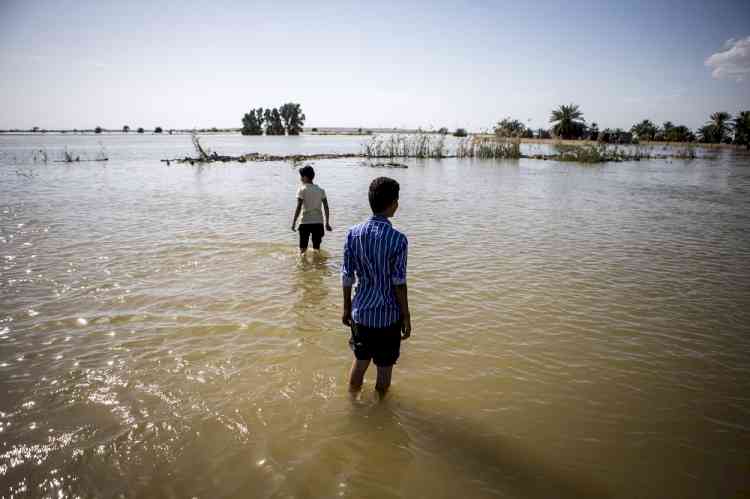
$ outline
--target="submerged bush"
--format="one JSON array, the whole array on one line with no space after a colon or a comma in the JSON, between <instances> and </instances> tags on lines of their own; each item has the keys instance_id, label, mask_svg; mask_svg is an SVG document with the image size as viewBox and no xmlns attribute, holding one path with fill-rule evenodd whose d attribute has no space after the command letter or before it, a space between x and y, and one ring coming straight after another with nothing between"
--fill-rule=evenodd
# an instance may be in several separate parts
<instances>
[{"instance_id":1,"label":"submerged bush","mask_svg":"<svg viewBox=\"0 0 750 499\"><path fill-rule=\"evenodd\" d=\"M554 159L561 161L565 161L585 163L619 162L624 161L638 161L642 159L650 159L654 157L644 149L638 148L630 151L616 146L612 147L602 143L591 145L587 144L583 145L556 143L555 146L559 153Z\"/></svg>"},{"instance_id":2,"label":"submerged bush","mask_svg":"<svg viewBox=\"0 0 750 499\"><path fill-rule=\"evenodd\" d=\"M441 135L437 137L423 133L419 133L411 135L392 134L387 136L374 136L369 141L362 144L362 154L368 158L396 158L394 157L430 158L437 159L445 157L445 151L444 136Z\"/></svg>"},{"instance_id":3,"label":"submerged bush","mask_svg":"<svg viewBox=\"0 0 750 499\"><path fill-rule=\"evenodd\" d=\"M475 137L461 140L458 145L456 155L459 158L499 159L517 159L522 157L520 146L520 138L513 138L507 139L501 138Z\"/></svg>"}]
</instances>

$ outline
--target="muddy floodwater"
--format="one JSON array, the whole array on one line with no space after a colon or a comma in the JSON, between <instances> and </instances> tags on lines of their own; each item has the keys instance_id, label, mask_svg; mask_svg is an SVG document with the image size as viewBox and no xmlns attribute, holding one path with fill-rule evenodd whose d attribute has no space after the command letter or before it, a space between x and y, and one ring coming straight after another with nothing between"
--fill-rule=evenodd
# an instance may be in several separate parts
<instances>
[{"instance_id":1,"label":"muddy floodwater","mask_svg":"<svg viewBox=\"0 0 750 499\"><path fill-rule=\"evenodd\" d=\"M750 155L717 149L696 160L656 160L591 166L550 161L408 160L409 169L375 169L356 159L316 161L317 183L326 189L334 218L320 257L300 260L290 223L299 179L290 163L263 163L167 166L158 159L193 154L189 135L0 135L0 497L266 498L370 497L449 498L750 498ZM401 183L400 209L392 223L409 238L408 278L414 335L403 346L390 393L382 402L375 395L370 371L362 394L353 400L347 390L348 332L340 323L341 297L339 271L346 228L368 217L367 186L374 177L386 174ZM220 135L204 137L203 144L221 154L358 152L362 137L249 137ZM106 154L108 162L58 163L65 150L86 160Z\"/></svg>"}]
</instances>

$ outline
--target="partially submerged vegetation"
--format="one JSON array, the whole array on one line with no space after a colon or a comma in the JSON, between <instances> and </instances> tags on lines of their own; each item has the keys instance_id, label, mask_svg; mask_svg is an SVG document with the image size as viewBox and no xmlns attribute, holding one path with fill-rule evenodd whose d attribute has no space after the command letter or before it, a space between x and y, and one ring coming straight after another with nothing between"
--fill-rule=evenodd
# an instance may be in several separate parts
<instances>
[{"instance_id":1,"label":"partially submerged vegetation","mask_svg":"<svg viewBox=\"0 0 750 499\"><path fill-rule=\"evenodd\" d=\"M218 162L237 162L241 163L250 162L285 161L299 162L312 160L333 159L362 157L361 155L345 153L341 154L316 154L306 155L302 154L284 155L280 155L264 154L255 152L243 154L238 156L221 155L216 152L204 147L201 143L198 135L193 134L191 138L194 149L197 155L196 157L186 156L182 158L169 158L160 160L169 166L173 162L180 164L187 163L191 165Z\"/></svg>"},{"instance_id":2,"label":"partially submerged vegetation","mask_svg":"<svg viewBox=\"0 0 750 499\"><path fill-rule=\"evenodd\" d=\"M558 154L546 155L535 155L527 156L533 159L540 159L582 163L594 163L636 161L652 159L696 159L695 147L690 146L676 150L670 154L653 153L653 149L642 147L628 147L612 146L605 144L585 144L579 145L559 142L554 145Z\"/></svg>"},{"instance_id":3,"label":"partially submerged vegetation","mask_svg":"<svg viewBox=\"0 0 750 499\"><path fill-rule=\"evenodd\" d=\"M362 163L370 166L392 168L406 168L405 164L392 161L397 158L432 159L452 158L471 159L534 159L584 163L588 164L610 162L635 161L650 159L696 159L696 147L691 145L662 154L651 147L615 146L593 142L579 144L559 141L552 144L553 154L524 154L521 148L523 138L474 135L459 140L454 153L450 153L445 144L444 135L418 133L413 135L391 134L375 136L363 143L361 153L300 154L284 155L263 154L255 152L234 156L221 155L203 146L198 135L193 134L192 141L196 156L162 159L168 166L173 162L190 165L218 162L251 162L284 161L299 162L329 159L360 158L369 160L386 159L390 161Z\"/></svg>"},{"instance_id":4,"label":"partially submerged vegetation","mask_svg":"<svg viewBox=\"0 0 750 499\"><path fill-rule=\"evenodd\" d=\"M93 158L85 156L81 157L81 154L69 150L67 146L63 149L61 159L51 159L49 154L46 149L37 149L32 152L31 159L33 163L49 163L47 162L60 163L89 162L104 162L109 160L108 154L105 147L100 143L100 147L96 154Z\"/></svg>"},{"instance_id":5,"label":"partially submerged vegetation","mask_svg":"<svg viewBox=\"0 0 750 499\"><path fill-rule=\"evenodd\" d=\"M421 133L410 135L394 134L374 136L368 141L362 144L362 156L366 158L406 158L439 159L447 157L444 135L434 135Z\"/></svg>"},{"instance_id":6,"label":"partially submerged vegetation","mask_svg":"<svg viewBox=\"0 0 750 499\"><path fill-rule=\"evenodd\" d=\"M461 158L496 159L518 159L524 157L521 153L520 142L520 138L481 137L476 136L470 138L466 138L459 141L456 151L456 157Z\"/></svg>"}]
</instances>

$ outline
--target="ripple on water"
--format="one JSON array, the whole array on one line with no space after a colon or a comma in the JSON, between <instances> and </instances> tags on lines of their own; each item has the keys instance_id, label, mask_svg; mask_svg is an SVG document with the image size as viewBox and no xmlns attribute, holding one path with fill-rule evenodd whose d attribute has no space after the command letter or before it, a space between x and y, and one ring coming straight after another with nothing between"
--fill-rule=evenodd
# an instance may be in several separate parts
<instances>
[{"instance_id":1,"label":"ripple on water","mask_svg":"<svg viewBox=\"0 0 750 499\"><path fill-rule=\"evenodd\" d=\"M360 400L350 401L346 392L347 332L340 324L339 268L345 227L367 216L365 192L372 171L327 161L316 166L332 200L338 227L323 240L327 253L321 260L298 259L294 237L283 222L298 179L290 168L155 169L151 163L112 160L104 177L83 167L43 171L56 181L29 185L13 195L24 202L2 216L3 261L13 292L0 320L0 369L8 397L0 399L0 430L7 445L0 450L1 496L27 489L43 494L228 497L250 489L258 496L407 495L534 495L532 476L559 485L573 470L601 476L621 496L630 484L651 498L660 490L687 497L717 495L706 484L738 484L746 438L748 351L746 298L748 201L732 196L715 177L693 177L704 170L720 176L738 170L723 162L686 168L646 162L593 169L574 165L445 161L417 165L396 174L402 184L402 206L393 222L410 236L409 275L415 336L403 345L390 397L382 404L372 396L372 371ZM543 455L543 467L503 439ZM704 449L722 449L709 462Z\"/></svg>"}]
</instances>

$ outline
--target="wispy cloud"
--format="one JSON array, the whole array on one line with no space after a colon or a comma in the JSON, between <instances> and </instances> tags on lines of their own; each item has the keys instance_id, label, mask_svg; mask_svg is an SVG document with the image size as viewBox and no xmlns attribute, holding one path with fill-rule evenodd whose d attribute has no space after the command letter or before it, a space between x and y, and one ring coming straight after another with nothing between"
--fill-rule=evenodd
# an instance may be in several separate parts
<instances>
[{"instance_id":1,"label":"wispy cloud","mask_svg":"<svg viewBox=\"0 0 750 499\"><path fill-rule=\"evenodd\" d=\"M739 82L747 79L750 75L750 35L749 37L738 39L730 39L726 41L721 51L713 54L705 60L705 65L713 69L712 76L717 79L733 79Z\"/></svg>"}]
</instances>

